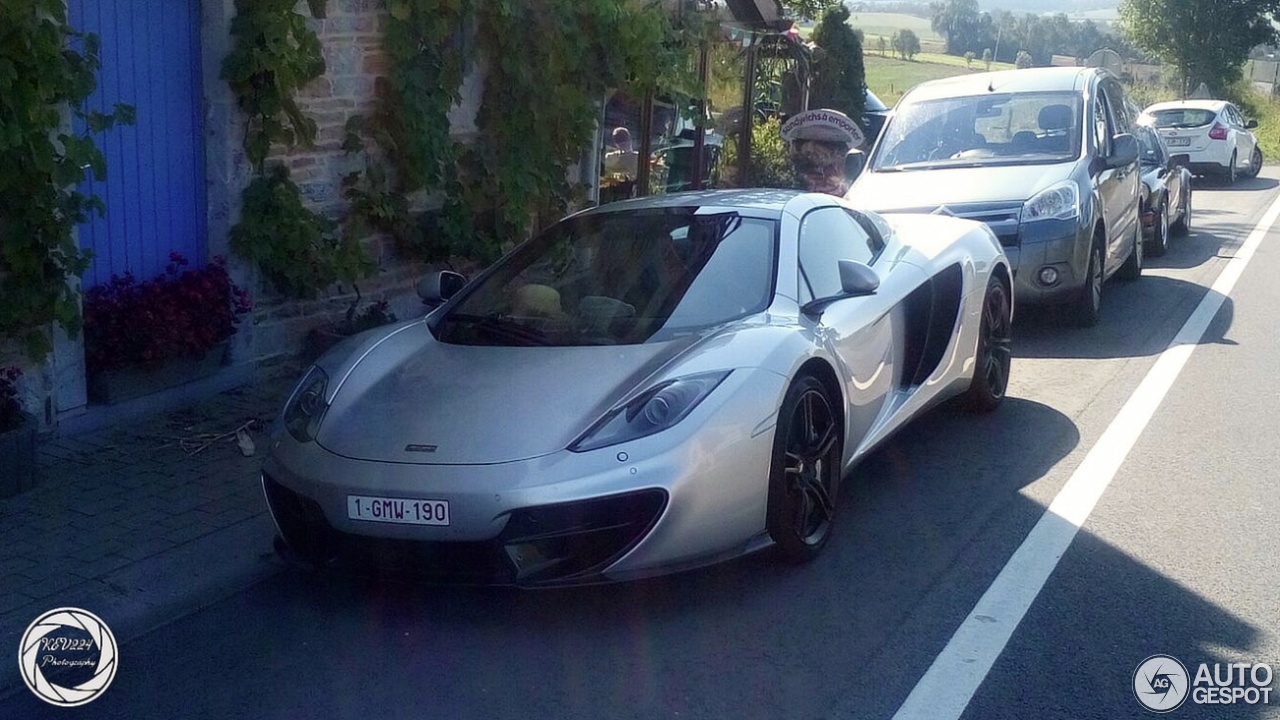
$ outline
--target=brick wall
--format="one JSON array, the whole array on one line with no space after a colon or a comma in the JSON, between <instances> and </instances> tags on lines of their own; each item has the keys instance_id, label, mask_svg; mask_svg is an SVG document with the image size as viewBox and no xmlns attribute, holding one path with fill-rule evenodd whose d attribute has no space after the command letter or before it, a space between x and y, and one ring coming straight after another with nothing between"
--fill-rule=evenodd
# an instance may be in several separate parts
<instances>
[{"instance_id":1,"label":"brick wall","mask_svg":"<svg viewBox=\"0 0 1280 720\"><path fill-rule=\"evenodd\" d=\"M309 208L341 222L348 208L342 196L342 178L347 174L364 168L365 160L360 154L346 155L341 148L346 123L352 115L372 116L376 110L375 78L386 73L389 64L381 42L387 15L386 0L329 0L326 19L308 21L320 38L326 63L326 74L303 89L298 98L302 110L318 124L314 147L281 152L272 160L285 163ZM298 353L312 327L341 318L356 296L350 286L331 288L315 301L292 301L274 295L268 287L255 293L251 354L260 363ZM363 299L361 305L384 298L401 320L420 315L423 309L413 289L427 268L398 258L391 239L375 235L363 241L368 252L379 268L374 276L358 282ZM421 198L417 204L420 208L428 200Z\"/></svg>"}]
</instances>

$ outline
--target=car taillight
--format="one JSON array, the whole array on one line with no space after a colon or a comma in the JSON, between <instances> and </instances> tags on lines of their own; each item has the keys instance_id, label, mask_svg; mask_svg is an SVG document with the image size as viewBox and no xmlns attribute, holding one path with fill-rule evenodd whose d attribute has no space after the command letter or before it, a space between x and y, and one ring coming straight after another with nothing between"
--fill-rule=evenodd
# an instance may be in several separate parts
<instances>
[{"instance_id":1,"label":"car taillight","mask_svg":"<svg viewBox=\"0 0 1280 720\"><path fill-rule=\"evenodd\" d=\"M1209 131L1208 136L1210 139L1217 140L1223 140L1227 139L1227 129L1215 121L1213 128Z\"/></svg>"}]
</instances>

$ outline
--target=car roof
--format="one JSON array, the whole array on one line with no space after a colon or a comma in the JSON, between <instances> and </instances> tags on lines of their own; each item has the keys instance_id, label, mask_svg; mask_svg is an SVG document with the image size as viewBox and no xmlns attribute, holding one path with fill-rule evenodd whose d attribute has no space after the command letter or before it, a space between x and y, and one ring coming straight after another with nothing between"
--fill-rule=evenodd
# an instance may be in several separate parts
<instances>
[{"instance_id":1,"label":"car roof","mask_svg":"<svg viewBox=\"0 0 1280 720\"><path fill-rule=\"evenodd\" d=\"M908 92L903 100L917 101L953 97L979 95L994 92L1008 93L1029 92L1081 91L1089 77L1094 75L1111 74L1101 68L1074 67L1048 67L998 71L962 75L923 82Z\"/></svg>"},{"instance_id":2,"label":"car roof","mask_svg":"<svg viewBox=\"0 0 1280 720\"><path fill-rule=\"evenodd\" d=\"M763 217L779 217L788 203L807 193L797 190L756 188L746 189L691 191L648 196L612 203L588 210L583 213L593 213L662 208L690 207L695 206L734 209Z\"/></svg>"},{"instance_id":3,"label":"car roof","mask_svg":"<svg viewBox=\"0 0 1280 720\"><path fill-rule=\"evenodd\" d=\"M1229 102L1222 100L1188 99L1189 100L1169 101L1154 103L1143 110L1143 113L1149 113L1161 110L1188 108L1209 110L1216 113L1220 112Z\"/></svg>"}]
</instances>

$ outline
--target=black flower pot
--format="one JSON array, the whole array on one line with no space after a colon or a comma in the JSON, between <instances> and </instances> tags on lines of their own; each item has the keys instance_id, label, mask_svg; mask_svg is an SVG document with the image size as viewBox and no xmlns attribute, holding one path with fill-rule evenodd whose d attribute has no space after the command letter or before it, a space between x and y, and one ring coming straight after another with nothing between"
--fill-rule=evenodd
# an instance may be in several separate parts
<instances>
[{"instance_id":1,"label":"black flower pot","mask_svg":"<svg viewBox=\"0 0 1280 720\"><path fill-rule=\"evenodd\" d=\"M0 433L0 498L11 497L34 487L36 476L36 455L35 450L36 422L33 417L24 414L22 424L16 428Z\"/></svg>"}]
</instances>

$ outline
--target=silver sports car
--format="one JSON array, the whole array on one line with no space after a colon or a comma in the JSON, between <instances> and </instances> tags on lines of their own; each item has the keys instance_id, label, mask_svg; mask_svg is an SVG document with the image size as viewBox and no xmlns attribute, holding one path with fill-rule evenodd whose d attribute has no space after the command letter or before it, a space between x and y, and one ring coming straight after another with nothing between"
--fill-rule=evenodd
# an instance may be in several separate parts
<instances>
[{"instance_id":1,"label":"silver sports car","mask_svg":"<svg viewBox=\"0 0 1280 720\"><path fill-rule=\"evenodd\" d=\"M630 579L704 565L773 545L796 561L816 556L830 536L841 478L868 452L925 409L956 395L981 412L994 409L1003 399L1010 367L1012 306L1010 266L986 225L942 216L877 216L829 196L785 191L746 190L675 194L613 204L572 215L516 249L471 282L446 271L423 281L424 300L443 303L424 318L368 331L331 350L301 379L277 423L261 478L283 552L310 564L369 563L462 582L539 585Z\"/></svg>"}]
</instances>

